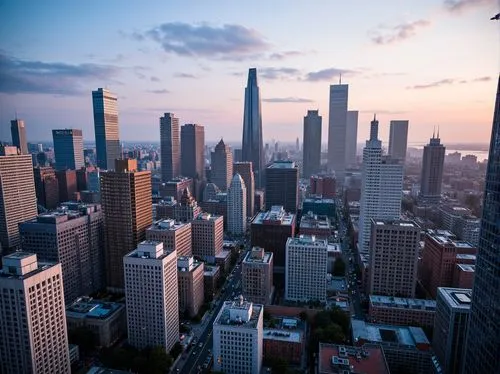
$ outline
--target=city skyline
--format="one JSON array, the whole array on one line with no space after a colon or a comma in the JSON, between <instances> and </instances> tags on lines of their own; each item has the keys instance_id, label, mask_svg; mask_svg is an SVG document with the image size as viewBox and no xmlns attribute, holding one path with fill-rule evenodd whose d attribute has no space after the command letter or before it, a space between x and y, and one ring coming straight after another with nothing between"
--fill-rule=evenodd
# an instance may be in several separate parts
<instances>
[{"instance_id":1,"label":"city skyline","mask_svg":"<svg viewBox=\"0 0 500 374\"><path fill-rule=\"evenodd\" d=\"M350 85L350 108L360 110L358 142L368 138L369 120L375 111L381 123L381 139L388 140L389 120L410 120L409 142L425 141L435 125L440 125L442 138L449 142L487 142L498 61L494 45L498 44L496 24L487 21L497 11L494 0L473 1L461 0L436 2L425 0L395 6L386 2L364 5L361 13L355 3L342 5L324 4L316 22L323 25L320 31L291 29L279 25L296 23L314 4L297 4L293 9L275 4L280 11L280 22L268 22L275 12L261 13L259 4L226 4L223 14L213 7L198 2L188 13L180 4L157 4L154 12L148 7L103 5L103 11L98 14L84 3L69 7L63 2L53 1L43 5L33 4L27 9L15 3L1 4L2 35L0 99L0 121L5 124L17 117L25 120L28 141L50 139L50 129L67 127L82 128L85 140L94 139L90 93L96 87L108 87L119 99L120 134L123 140L153 141L160 138L156 119L165 112L175 112L182 123L199 123L206 127L208 141L223 136L228 140L241 140L245 77L248 68L257 67L259 74L262 99L263 138L290 141L301 135L302 117L311 109L328 114L328 85L337 83L342 72L342 82ZM87 30L91 18L101 25L99 39ZM0 125L0 139L10 141L9 127ZM136 14L132 24L121 14ZM324 140L327 135L327 117L323 122ZM349 38L331 37L347 31ZM453 43L458 33L463 36L460 44ZM28 28L15 27L21 18ZM112 8L116 16L111 20L106 15ZM343 14L330 23L331 14ZM47 11L52 17L42 17ZM453 44L453 49L442 47Z\"/></svg>"}]
</instances>

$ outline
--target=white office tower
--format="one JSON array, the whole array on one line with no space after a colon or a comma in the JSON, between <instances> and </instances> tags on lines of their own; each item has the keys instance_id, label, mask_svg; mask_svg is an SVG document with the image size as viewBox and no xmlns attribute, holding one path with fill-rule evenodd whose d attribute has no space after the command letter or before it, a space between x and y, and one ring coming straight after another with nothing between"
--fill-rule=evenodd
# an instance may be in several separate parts
<instances>
[{"instance_id":1,"label":"white office tower","mask_svg":"<svg viewBox=\"0 0 500 374\"><path fill-rule=\"evenodd\" d=\"M166 251L163 247L163 243L154 241L142 241L136 249L124 256L125 289L129 343L140 350L149 346L163 346L167 352L171 350L179 338L178 288L177 273L177 251Z\"/></svg>"},{"instance_id":2,"label":"white office tower","mask_svg":"<svg viewBox=\"0 0 500 374\"><path fill-rule=\"evenodd\" d=\"M403 166L400 160L391 158L387 156L382 156L382 149L381 142L378 138L378 122L374 116L374 120L371 122L370 139L366 141L366 145L363 151L362 181L360 211L359 232L359 238L358 243L360 252L368 254L369 250L371 223L371 219L392 220L400 219L403 182Z\"/></svg>"},{"instance_id":3,"label":"white office tower","mask_svg":"<svg viewBox=\"0 0 500 374\"><path fill-rule=\"evenodd\" d=\"M236 173L233 177L228 192L227 199L228 209L227 207L228 223L228 231L234 235L244 235L246 231L246 189L245 184L240 174Z\"/></svg>"},{"instance_id":4,"label":"white office tower","mask_svg":"<svg viewBox=\"0 0 500 374\"><path fill-rule=\"evenodd\" d=\"M328 245L327 240L321 239L317 239L315 236L301 235L298 237L288 238L286 245L285 284L285 299L291 301L300 301L304 302L311 301L319 301L324 302L326 298L327 268L327 260L328 256L327 251Z\"/></svg>"},{"instance_id":5,"label":"white office tower","mask_svg":"<svg viewBox=\"0 0 500 374\"><path fill-rule=\"evenodd\" d=\"M39 374L66 373L71 373L70 364L62 276L60 264L46 264L38 263L36 254L24 252L17 252L3 257L3 268L0 272L0 372L4 374L33 373Z\"/></svg>"},{"instance_id":6,"label":"white office tower","mask_svg":"<svg viewBox=\"0 0 500 374\"><path fill-rule=\"evenodd\" d=\"M245 301L241 295L240 297L233 301L226 301L219 312L213 324L214 371L223 372L227 374L259 374L261 371L263 356L263 305Z\"/></svg>"},{"instance_id":7,"label":"white office tower","mask_svg":"<svg viewBox=\"0 0 500 374\"><path fill-rule=\"evenodd\" d=\"M328 143L328 169L335 171L337 178L337 183L343 185L343 181L346 165L346 137L347 133L346 128L347 124L348 100L348 90L349 86L345 84L330 85L329 110Z\"/></svg>"}]
</instances>

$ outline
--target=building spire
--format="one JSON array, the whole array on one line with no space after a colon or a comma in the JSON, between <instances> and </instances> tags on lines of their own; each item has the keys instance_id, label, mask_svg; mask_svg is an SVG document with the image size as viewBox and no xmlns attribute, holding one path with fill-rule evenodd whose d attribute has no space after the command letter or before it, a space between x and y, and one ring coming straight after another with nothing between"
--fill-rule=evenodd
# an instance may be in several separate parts
<instances>
[{"instance_id":1,"label":"building spire","mask_svg":"<svg viewBox=\"0 0 500 374\"><path fill-rule=\"evenodd\" d=\"M433 135L432 137L434 140L435 136L435 132L436 128L434 124Z\"/></svg>"},{"instance_id":2,"label":"building spire","mask_svg":"<svg viewBox=\"0 0 500 374\"><path fill-rule=\"evenodd\" d=\"M342 74L340 71L339 78L339 85L343 84L342 83Z\"/></svg>"},{"instance_id":3,"label":"building spire","mask_svg":"<svg viewBox=\"0 0 500 374\"><path fill-rule=\"evenodd\" d=\"M440 129L438 124L437 138L439 139L440 137L440 130L439 132Z\"/></svg>"}]
</instances>

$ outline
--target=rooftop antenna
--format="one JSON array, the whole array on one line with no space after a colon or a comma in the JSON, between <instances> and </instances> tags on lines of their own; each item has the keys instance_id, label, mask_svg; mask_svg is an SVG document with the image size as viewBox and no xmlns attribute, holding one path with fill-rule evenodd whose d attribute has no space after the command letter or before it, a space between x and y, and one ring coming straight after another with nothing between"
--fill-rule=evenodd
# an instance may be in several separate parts
<instances>
[{"instance_id":1,"label":"rooftop antenna","mask_svg":"<svg viewBox=\"0 0 500 374\"><path fill-rule=\"evenodd\" d=\"M340 71L339 78L339 85L343 84L342 83L342 74Z\"/></svg>"},{"instance_id":2,"label":"rooftop antenna","mask_svg":"<svg viewBox=\"0 0 500 374\"><path fill-rule=\"evenodd\" d=\"M374 116L373 121L376 121L376 113L374 113Z\"/></svg>"},{"instance_id":3,"label":"rooftop antenna","mask_svg":"<svg viewBox=\"0 0 500 374\"><path fill-rule=\"evenodd\" d=\"M437 136L438 140L440 138L439 131L440 127L439 129L439 125L438 124L438 129Z\"/></svg>"},{"instance_id":4,"label":"rooftop antenna","mask_svg":"<svg viewBox=\"0 0 500 374\"><path fill-rule=\"evenodd\" d=\"M432 137L434 140L435 136L435 131L436 129L434 124L433 135Z\"/></svg>"}]
</instances>

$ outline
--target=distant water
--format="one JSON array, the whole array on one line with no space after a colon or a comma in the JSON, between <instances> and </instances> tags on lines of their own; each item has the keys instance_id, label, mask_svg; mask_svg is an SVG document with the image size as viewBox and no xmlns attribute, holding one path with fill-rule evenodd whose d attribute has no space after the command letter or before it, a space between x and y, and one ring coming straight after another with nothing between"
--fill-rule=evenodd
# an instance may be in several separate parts
<instances>
[{"instance_id":1,"label":"distant water","mask_svg":"<svg viewBox=\"0 0 500 374\"><path fill-rule=\"evenodd\" d=\"M452 149L446 148L446 155L457 152L461 154L462 156L463 157L467 155L475 155L477 158L478 162L481 162L488 159L488 157L489 151L476 150L458 149ZM414 148L419 150L423 150L423 146L415 146L411 148Z\"/></svg>"}]
</instances>

